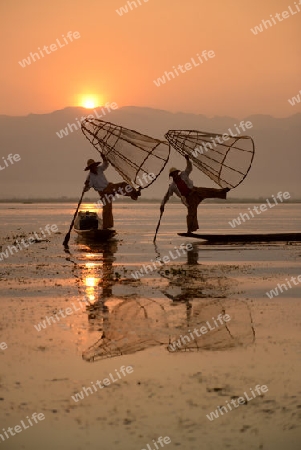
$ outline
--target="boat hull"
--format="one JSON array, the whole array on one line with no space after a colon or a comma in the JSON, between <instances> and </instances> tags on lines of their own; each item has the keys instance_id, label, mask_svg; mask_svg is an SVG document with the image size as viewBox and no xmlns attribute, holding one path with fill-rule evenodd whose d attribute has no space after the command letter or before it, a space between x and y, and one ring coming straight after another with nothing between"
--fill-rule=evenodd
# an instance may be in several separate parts
<instances>
[{"instance_id":1,"label":"boat hull","mask_svg":"<svg viewBox=\"0 0 301 450\"><path fill-rule=\"evenodd\" d=\"M178 233L179 236L188 237L205 240L211 243L223 243L242 242L246 243L255 242L301 242L301 233L278 233L256 234L207 234L185 233Z\"/></svg>"},{"instance_id":2,"label":"boat hull","mask_svg":"<svg viewBox=\"0 0 301 450\"><path fill-rule=\"evenodd\" d=\"M78 235L79 236L84 239L96 241L106 241L114 236L115 236L116 232L115 230L109 229L97 229L85 230L81 230L74 228L74 230Z\"/></svg>"}]
</instances>

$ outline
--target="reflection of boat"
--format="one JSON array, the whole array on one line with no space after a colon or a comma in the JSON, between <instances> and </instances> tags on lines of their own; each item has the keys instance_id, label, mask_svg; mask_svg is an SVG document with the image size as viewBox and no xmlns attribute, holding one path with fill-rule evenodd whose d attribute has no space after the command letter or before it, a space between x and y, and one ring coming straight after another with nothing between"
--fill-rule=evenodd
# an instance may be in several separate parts
<instances>
[{"instance_id":1,"label":"reflection of boat","mask_svg":"<svg viewBox=\"0 0 301 450\"><path fill-rule=\"evenodd\" d=\"M116 233L116 231L112 229L102 229L102 221L96 212L84 211L80 211L77 216L75 220L74 227L75 232L81 237L85 239L88 239L101 241L105 241L113 237Z\"/></svg>"}]
</instances>

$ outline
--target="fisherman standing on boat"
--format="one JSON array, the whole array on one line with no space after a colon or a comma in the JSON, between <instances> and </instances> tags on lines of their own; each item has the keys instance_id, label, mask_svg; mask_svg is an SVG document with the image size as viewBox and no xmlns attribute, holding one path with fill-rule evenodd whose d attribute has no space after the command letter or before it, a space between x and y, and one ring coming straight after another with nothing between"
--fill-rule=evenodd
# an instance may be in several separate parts
<instances>
[{"instance_id":1,"label":"fisherman standing on boat","mask_svg":"<svg viewBox=\"0 0 301 450\"><path fill-rule=\"evenodd\" d=\"M115 199L115 196L119 197L121 195L126 196L130 196L132 200L137 200L140 195L140 191L135 189L125 182L115 183L109 183L103 172L110 166L108 160L102 154L103 163L96 162L92 159L88 159L85 171L89 170L90 172L85 183L85 193L92 187L99 193L100 198L103 205L102 215L103 223L103 229L113 228L114 224L112 209L112 203Z\"/></svg>"},{"instance_id":2,"label":"fisherman standing on boat","mask_svg":"<svg viewBox=\"0 0 301 450\"><path fill-rule=\"evenodd\" d=\"M188 156L185 156L187 163L186 169L182 172L173 167L169 170L169 175L173 180L169 186L168 190L163 199L160 208L161 213L163 213L165 204L174 193L179 197L188 210L187 221L187 233L191 233L195 231L199 228L197 216L197 210L199 203L208 198L215 198L226 199L226 194L231 189L227 188L220 189L210 188L194 187L192 180L188 177L192 170L192 164Z\"/></svg>"}]
</instances>

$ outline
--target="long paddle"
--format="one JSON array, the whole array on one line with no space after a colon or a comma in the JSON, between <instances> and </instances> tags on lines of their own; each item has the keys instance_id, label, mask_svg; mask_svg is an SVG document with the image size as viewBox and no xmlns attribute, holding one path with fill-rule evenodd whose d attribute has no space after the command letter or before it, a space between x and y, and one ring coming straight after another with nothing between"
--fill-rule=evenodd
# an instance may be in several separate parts
<instances>
[{"instance_id":1,"label":"long paddle","mask_svg":"<svg viewBox=\"0 0 301 450\"><path fill-rule=\"evenodd\" d=\"M68 232L66 235L64 240L63 243L64 246L68 246L68 243L70 239L71 231L73 227L77 214L83 198L85 191L85 186L84 186L80 199L78 203L77 208L76 210L72 221Z\"/></svg>"},{"instance_id":2,"label":"long paddle","mask_svg":"<svg viewBox=\"0 0 301 450\"><path fill-rule=\"evenodd\" d=\"M155 243L158 230L159 230L161 220L163 213L164 209L162 212L161 210L160 216L156 229L155 235L153 241L153 243Z\"/></svg>"}]
</instances>

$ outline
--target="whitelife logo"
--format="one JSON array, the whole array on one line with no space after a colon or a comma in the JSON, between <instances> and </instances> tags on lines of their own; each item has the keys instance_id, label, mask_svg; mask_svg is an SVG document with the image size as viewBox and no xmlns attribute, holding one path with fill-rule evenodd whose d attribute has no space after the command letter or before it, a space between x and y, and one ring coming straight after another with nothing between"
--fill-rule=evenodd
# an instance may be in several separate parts
<instances>
[{"instance_id":1,"label":"whitelife logo","mask_svg":"<svg viewBox=\"0 0 301 450\"><path fill-rule=\"evenodd\" d=\"M228 413L230 411L232 411L232 407L230 405L228 401L226 401L227 405L225 406L218 406L218 409L217 409L209 414L211 415L206 415L207 418L211 421L218 418L221 415L219 414L224 415L224 413ZM249 402L255 398L256 398L256 394L251 387L250 389L252 396L253 397L248 397L248 393L244 392L244 397L240 397L237 399L238 405L236 404L236 400L232 398L230 403L236 408L237 408L241 405L247 404ZM260 396L268 391L268 389L266 385L258 385L253 389L257 392L258 396ZM228 406L229 411L227 409Z\"/></svg>"},{"instance_id":2,"label":"whitelife logo","mask_svg":"<svg viewBox=\"0 0 301 450\"><path fill-rule=\"evenodd\" d=\"M76 118L76 123L67 123L67 127L63 129L62 129L58 132L56 132L56 135L61 139L64 137L69 135L69 130L71 134L73 131L77 131L82 128L81 127L81 122L87 119L93 119L95 118L100 119L104 116L106 115L106 111L103 109L106 108L108 113L112 112L110 111L118 109L118 107L117 103L113 102L111 103L107 102L104 106L99 108L99 113L98 113L96 109L92 110L94 114L90 114L86 116L82 116L80 119ZM102 112L102 114L98 114L101 112Z\"/></svg>"},{"instance_id":3,"label":"whitelife logo","mask_svg":"<svg viewBox=\"0 0 301 450\"><path fill-rule=\"evenodd\" d=\"M71 303L73 310L71 307L67 307L65 310L61 309L55 314L52 316L46 316L44 320L36 325L34 325L35 329L39 332L43 329L46 329L48 325L49 326L53 324L55 324L61 320L59 316L59 315L63 318L65 318L71 315L75 312L77 311L81 311L85 310L86 304L90 304L88 300L84 300L84 302L83 303L81 300L77 300L80 306L80 308L76 308L76 305L73 303Z\"/></svg>"},{"instance_id":4,"label":"whitelife logo","mask_svg":"<svg viewBox=\"0 0 301 450\"><path fill-rule=\"evenodd\" d=\"M92 394L98 390L95 384L100 388L98 389L102 389L106 386L108 386L111 384L111 380L114 383L123 378L117 369L115 369L115 372L118 378L116 380L114 377L111 372L109 375L109 378L104 378L102 381L98 380L94 383L95 382L91 382L92 388L93 386L94 392L91 387L83 387L83 390L79 392L72 396L70 397L76 402L77 402L84 399L85 395L88 396ZM119 369L123 376L124 378L127 374L131 374L134 370L132 366L121 366L120 369Z\"/></svg>"},{"instance_id":5,"label":"whitelife logo","mask_svg":"<svg viewBox=\"0 0 301 450\"><path fill-rule=\"evenodd\" d=\"M188 335L180 336L180 339L172 343L170 343L168 347L167 346L168 351L172 351L172 352L181 350L182 346L184 346L184 347L192 341L195 340L195 336L192 334L195 333L196 337L200 337L205 334L209 331L212 331L218 328L225 323L229 322L232 318L227 314L223 315L219 314L217 318L212 317L215 326L211 327L211 326L208 320L206 323L207 326L201 326L199 330L201 334L198 334L198 330L196 327L192 332L189 330L189 337ZM217 323L217 319L221 323L219 324Z\"/></svg>"},{"instance_id":6,"label":"whitelife logo","mask_svg":"<svg viewBox=\"0 0 301 450\"><path fill-rule=\"evenodd\" d=\"M121 187L119 187L116 192L116 188L113 189L114 193L112 194L106 194L94 204L94 207L99 208L111 203L121 196L125 196L126 193L130 193L135 189L130 185L126 185L125 190ZM151 173L143 173L142 178L141 180L139 176L135 179L135 184L140 185L141 188L143 188L143 184L149 183L151 181L156 179L156 178L155 174Z\"/></svg>"},{"instance_id":7,"label":"whitelife logo","mask_svg":"<svg viewBox=\"0 0 301 450\"><path fill-rule=\"evenodd\" d=\"M266 292L266 295L271 299L278 296L279 294L284 292L284 288L286 292L287 291L300 283L301 283L301 275L298 275L298 277L294 277L292 276L289 282L289 280L286 278L287 284L283 283L283 284L278 283L276 288L271 290L268 292ZM292 286L290 282L294 283L294 286ZM298 282L295 281L298 280ZM279 292L278 290L279 288Z\"/></svg>"},{"instance_id":8,"label":"whitelife logo","mask_svg":"<svg viewBox=\"0 0 301 450\"><path fill-rule=\"evenodd\" d=\"M271 21L270 19L260 21L262 22L262 23L250 29L253 34L256 35L263 32L266 29L270 28L275 25L292 16L298 14L301 10L299 6L300 4L301 6L301 0L299 0L299 3L295 2L294 1L295 7L294 11L291 6L287 6L289 11L283 11L281 14L277 13L273 16L274 15L270 14ZM278 22L276 20L277 18Z\"/></svg>"},{"instance_id":9,"label":"whitelife logo","mask_svg":"<svg viewBox=\"0 0 301 450\"><path fill-rule=\"evenodd\" d=\"M141 0L137 0L135 1L127 1L127 4L123 6L116 10L116 11L119 16L123 16L123 15L128 13L129 11L128 6L132 12L133 8L134 9L138 8L137 2L141 7L143 4L144 3L141 3ZM143 0L144 2L145 3L149 1L150 0ZM133 7L134 4L134 8Z\"/></svg>"},{"instance_id":10,"label":"whitelife logo","mask_svg":"<svg viewBox=\"0 0 301 450\"><path fill-rule=\"evenodd\" d=\"M152 448L149 443L146 446L147 448L141 450L159 450L159 449L164 447L164 444L167 445L171 443L171 439L167 436L164 437L164 439L161 435L157 440L158 441L153 440L153 441L155 448ZM160 444L161 447L160 447L156 444Z\"/></svg>"},{"instance_id":11,"label":"whitelife logo","mask_svg":"<svg viewBox=\"0 0 301 450\"><path fill-rule=\"evenodd\" d=\"M80 38L81 37L79 32L77 31L74 32L70 31L67 34L67 38L63 35L62 34L63 41L66 43L61 43L59 39L56 39L56 43L54 43L49 46L44 45L43 50L39 46L38 49L39 53L34 53L30 52L29 56L21 61L19 61L20 66L24 68L27 66L31 65L31 63L41 59L41 57L44 58L45 56L44 52L47 54L52 54L50 53L54 52L60 48L64 47L70 43L68 41L73 42L73 37L75 40ZM49 48L51 50L48 50L48 46ZM67 40L68 37L69 41Z\"/></svg>"},{"instance_id":12,"label":"whitelife logo","mask_svg":"<svg viewBox=\"0 0 301 450\"><path fill-rule=\"evenodd\" d=\"M36 424L40 421L44 420L45 418L44 414L42 413L36 413L36 412L32 414L31 418L30 419L28 415L27 417L26 415L27 423L25 423L25 420L21 420L21 425L16 425L12 428L13 427L9 427L6 431L3 427L3 434L0 434L0 438L4 441L5 441L5 439L3 435L5 435L6 439L10 439L10 436L14 436L18 433L22 432L24 430L29 428L35 424L30 420L32 419ZM8 433L11 433L9 437Z\"/></svg>"},{"instance_id":13,"label":"whitelife logo","mask_svg":"<svg viewBox=\"0 0 301 450\"><path fill-rule=\"evenodd\" d=\"M255 217L250 207L249 209L248 207L249 213L240 213L238 217L228 222L233 229L237 226L242 224L242 221L246 223L246 220L250 220ZM263 212L267 211L269 206L270 209L274 207L279 204L277 200L273 194L272 196L274 203L270 203L270 201L268 198L266 201L267 204L262 204L259 206L253 206L253 211L258 215L260 215L262 211ZM287 200L291 197L289 192L278 192L277 196L276 196L281 203L283 203L285 198L286 201Z\"/></svg>"},{"instance_id":14,"label":"whitelife logo","mask_svg":"<svg viewBox=\"0 0 301 450\"><path fill-rule=\"evenodd\" d=\"M207 149L213 149L213 144L216 148L218 143L219 144L221 145L233 137L235 137L246 131L246 129L251 129L253 126L252 122L250 121L245 122L243 119L238 126L235 123L234 126L238 134L233 133L232 129L230 127L227 132L219 136L211 137L211 142L207 142L197 147L192 151L192 155L196 158L198 154L203 154L209 150ZM239 128L240 126L241 130Z\"/></svg>"},{"instance_id":15,"label":"whitelife logo","mask_svg":"<svg viewBox=\"0 0 301 450\"><path fill-rule=\"evenodd\" d=\"M172 257L172 261L182 256L183 255L185 256L187 252L191 251L193 247L192 244L188 243L190 244L181 244L179 250L175 245L174 249L175 249L177 254L175 255L174 256L173 251L169 251L170 256L166 255L162 257L158 257L157 256L156 261L151 260L153 267L150 265L143 265L140 271L136 271L131 273L132 277L137 280L138 279L146 274L153 272L155 270L159 267L170 262ZM182 255L181 256L180 250L182 251ZM144 269L144 274L143 272ZM157 266L158 263L158 267Z\"/></svg>"},{"instance_id":16,"label":"whitelife logo","mask_svg":"<svg viewBox=\"0 0 301 450\"><path fill-rule=\"evenodd\" d=\"M288 103L289 102L291 106L295 106L295 105L300 103L301 99L300 93L301 95L301 89L298 94L290 99L288 99Z\"/></svg>"},{"instance_id":17,"label":"whitelife logo","mask_svg":"<svg viewBox=\"0 0 301 450\"><path fill-rule=\"evenodd\" d=\"M1 342L0 345L0 350L4 350L3 351L7 349L8 347L6 343L5 342Z\"/></svg>"},{"instance_id":18,"label":"whitelife logo","mask_svg":"<svg viewBox=\"0 0 301 450\"><path fill-rule=\"evenodd\" d=\"M9 167L9 166L14 164L14 162L17 162L21 160L21 158L19 154L14 154L13 156L11 153L5 158L6 157L2 157L4 165L4 167L3 168L0 163L0 167L0 171L4 170L5 168ZM9 164L8 162L9 160Z\"/></svg>"},{"instance_id":19,"label":"whitelife logo","mask_svg":"<svg viewBox=\"0 0 301 450\"><path fill-rule=\"evenodd\" d=\"M180 75L181 73L185 73L190 70L194 68L199 66L210 59L215 57L215 52L211 50L207 52L207 50L204 50L201 55L197 54L197 61L193 58L190 59L191 62L188 62L183 65L179 64L177 67L173 66L173 71L169 72L165 71L162 77L160 77L153 81L156 86L159 87L172 79L174 79Z\"/></svg>"},{"instance_id":20,"label":"whitelife logo","mask_svg":"<svg viewBox=\"0 0 301 450\"><path fill-rule=\"evenodd\" d=\"M51 235L51 232L55 233L58 232L58 228L56 224L51 225L47 224L44 230L48 232L48 236L45 234L42 228L40 228L42 236L42 238L35 232L33 233L34 237L32 236L28 237L27 241L26 243L26 239L17 240L16 239L13 246L8 245L6 250L3 250L0 254L0 261L3 261L4 259L9 257L9 253L14 256L14 252L18 253L19 250L24 250L22 249L27 248L31 245L38 242ZM24 247L22 248L21 243Z\"/></svg>"}]
</instances>

